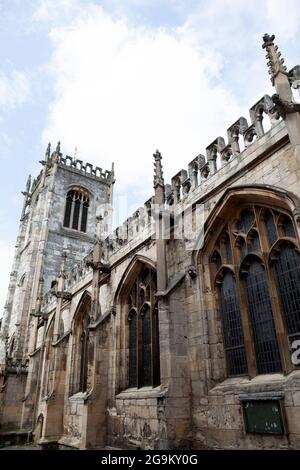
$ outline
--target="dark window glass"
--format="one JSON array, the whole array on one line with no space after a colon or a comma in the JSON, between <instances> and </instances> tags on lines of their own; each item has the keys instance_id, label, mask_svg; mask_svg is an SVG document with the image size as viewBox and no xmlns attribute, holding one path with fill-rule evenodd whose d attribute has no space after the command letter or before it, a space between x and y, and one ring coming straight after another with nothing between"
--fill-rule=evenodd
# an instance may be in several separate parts
<instances>
[{"instance_id":1,"label":"dark window glass","mask_svg":"<svg viewBox=\"0 0 300 470\"><path fill-rule=\"evenodd\" d=\"M267 233L268 240L270 245L273 245L277 239L277 232L274 220L273 215L272 213L268 211L265 217L265 222Z\"/></svg>"},{"instance_id":2,"label":"dark window glass","mask_svg":"<svg viewBox=\"0 0 300 470\"><path fill-rule=\"evenodd\" d=\"M219 270L221 268L222 264L222 262L220 254L219 255L218 251L216 251L213 254L212 258L211 256L211 262L213 262L215 264L216 268L216 270Z\"/></svg>"},{"instance_id":3,"label":"dark window glass","mask_svg":"<svg viewBox=\"0 0 300 470\"><path fill-rule=\"evenodd\" d=\"M142 376L141 385L143 386L152 385L151 368L151 325L150 310L151 309L147 308L142 318Z\"/></svg>"},{"instance_id":4,"label":"dark window glass","mask_svg":"<svg viewBox=\"0 0 300 470\"><path fill-rule=\"evenodd\" d=\"M257 369L259 373L269 373L281 371L281 363L272 310L264 267L255 259L250 262L246 276L246 287L249 313L256 355Z\"/></svg>"},{"instance_id":5,"label":"dark window glass","mask_svg":"<svg viewBox=\"0 0 300 470\"><path fill-rule=\"evenodd\" d=\"M283 233L284 236L289 237L295 237L295 233L292 221L291 220L288 216L281 216L280 219L280 223Z\"/></svg>"},{"instance_id":6,"label":"dark window glass","mask_svg":"<svg viewBox=\"0 0 300 470\"><path fill-rule=\"evenodd\" d=\"M254 213L251 211L247 209L246 209L242 211L239 222L238 223L238 230L244 233L247 233L250 229L254 223L255 219Z\"/></svg>"},{"instance_id":7,"label":"dark window glass","mask_svg":"<svg viewBox=\"0 0 300 470\"><path fill-rule=\"evenodd\" d=\"M82 332L80 340L81 341L80 354L80 374L79 387L79 391L85 391L87 386L87 375L88 353L87 349L88 345L88 330L86 329Z\"/></svg>"},{"instance_id":8,"label":"dark window glass","mask_svg":"<svg viewBox=\"0 0 300 470\"><path fill-rule=\"evenodd\" d=\"M88 204L86 201L83 205L82 210L81 228L81 230L82 232L86 232L87 221L88 209Z\"/></svg>"},{"instance_id":9,"label":"dark window glass","mask_svg":"<svg viewBox=\"0 0 300 470\"><path fill-rule=\"evenodd\" d=\"M244 238L240 237L238 237L236 242L240 252L240 260L241 262L246 255L247 253L247 247Z\"/></svg>"},{"instance_id":10,"label":"dark window glass","mask_svg":"<svg viewBox=\"0 0 300 470\"><path fill-rule=\"evenodd\" d=\"M300 332L300 254L292 247L288 245L283 245L278 254L275 266L282 308L282 311L288 334L295 334Z\"/></svg>"},{"instance_id":11,"label":"dark window glass","mask_svg":"<svg viewBox=\"0 0 300 470\"><path fill-rule=\"evenodd\" d=\"M129 324L129 387L137 387L137 316L134 312L130 317Z\"/></svg>"},{"instance_id":12,"label":"dark window glass","mask_svg":"<svg viewBox=\"0 0 300 470\"><path fill-rule=\"evenodd\" d=\"M78 229L78 225L80 209L81 203L79 199L77 198L75 201L74 210L73 219L72 228L77 230Z\"/></svg>"},{"instance_id":13,"label":"dark window glass","mask_svg":"<svg viewBox=\"0 0 300 470\"><path fill-rule=\"evenodd\" d=\"M235 281L232 273L227 271L222 281L220 292L221 302L221 312L223 324L226 357L227 361L228 371L230 375L239 375L247 373L247 363L245 351L243 334L240 310L237 297Z\"/></svg>"},{"instance_id":14,"label":"dark window glass","mask_svg":"<svg viewBox=\"0 0 300 470\"><path fill-rule=\"evenodd\" d=\"M226 255L227 264L232 264L232 253L230 239L228 234L226 232L224 239L224 243Z\"/></svg>"},{"instance_id":15,"label":"dark window glass","mask_svg":"<svg viewBox=\"0 0 300 470\"><path fill-rule=\"evenodd\" d=\"M249 251L252 252L260 252L261 250L260 242L258 232L255 230L251 230L249 233L248 237Z\"/></svg>"},{"instance_id":16,"label":"dark window glass","mask_svg":"<svg viewBox=\"0 0 300 470\"><path fill-rule=\"evenodd\" d=\"M72 204L72 197L71 193L68 193L66 201L65 215L64 220L64 225L65 227L69 227L70 223L71 210Z\"/></svg>"}]
</instances>

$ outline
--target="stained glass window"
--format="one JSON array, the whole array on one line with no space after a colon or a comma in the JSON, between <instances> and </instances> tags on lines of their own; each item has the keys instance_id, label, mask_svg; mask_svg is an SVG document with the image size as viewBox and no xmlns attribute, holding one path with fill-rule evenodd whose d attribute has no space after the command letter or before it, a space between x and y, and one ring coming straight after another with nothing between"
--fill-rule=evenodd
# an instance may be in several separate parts
<instances>
[{"instance_id":1,"label":"stained glass window","mask_svg":"<svg viewBox=\"0 0 300 470\"><path fill-rule=\"evenodd\" d=\"M233 215L224 226L220 236L218 236L210 258L211 264L215 266L211 273L215 278L215 285L219 285L219 308L223 326L224 350L229 375L241 375L247 372L247 366L251 375L282 371L282 364L287 372L292 367L300 367L291 360L293 342L300 337L300 252L292 243L296 242L296 235L292 218L279 209L253 205L244 204L237 218ZM290 338L283 338L284 332L279 316L281 313L285 326L285 332ZM225 264L231 264L230 269L222 276L222 270ZM293 242L285 240L285 237L294 238ZM281 244L275 244L282 238Z\"/></svg>"},{"instance_id":2,"label":"stained glass window","mask_svg":"<svg viewBox=\"0 0 300 470\"><path fill-rule=\"evenodd\" d=\"M248 268L246 276L246 284L247 296L250 319L251 326L255 348L258 373L269 373L281 371L281 363L272 309L269 294L265 270L258 260L253 259Z\"/></svg>"},{"instance_id":3,"label":"stained glass window","mask_svg":"<svg viewBox=\"0 0 300 470\"><path fill-rule=\"evenodd\" d=\"M244 344L244 340L242 327L241 316L236 290L235 281L233 275L230 271L227 271L222 281L220 290L221 306L221 311L223 324L225 348L228 370L229 375L239 375L247 373L247 363Z\"/></svg>"}]
</instances>

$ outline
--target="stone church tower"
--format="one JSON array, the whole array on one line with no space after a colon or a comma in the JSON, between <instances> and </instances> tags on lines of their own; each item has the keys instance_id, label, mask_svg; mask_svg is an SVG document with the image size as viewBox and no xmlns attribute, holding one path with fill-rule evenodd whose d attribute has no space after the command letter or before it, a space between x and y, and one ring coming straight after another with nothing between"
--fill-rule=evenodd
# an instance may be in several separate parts
<instances>
[{"instance_id":1,"label":"stone church tower","mask_svg":"<svg viewBox=\"0 0 300 470\"><path fill-rule=\"evenodd\" d=\"M40 307L42 295L53 287L54 279L58 276L62 263L69 269L87 255L94 243L99 218L104 220L102 226L108 230L110 225L114 176L113 171L106 171L68 156L64 157L60 150L60 143L58 143L55 151L51 155L50 143L47 148L45 158L41 163L43 167L39 175L31 183L31 175L28 179L24 196L24 202L17 239L6 304L2 320L0 348L0 368L4 367L8 354L11 368L20 371L27 369L26 358L35 347L36 341L37 326L41 319ZM10 390L15 396L16 390ZM23 393L21 389L16 393Z\"/></svg>"}]
</instances>

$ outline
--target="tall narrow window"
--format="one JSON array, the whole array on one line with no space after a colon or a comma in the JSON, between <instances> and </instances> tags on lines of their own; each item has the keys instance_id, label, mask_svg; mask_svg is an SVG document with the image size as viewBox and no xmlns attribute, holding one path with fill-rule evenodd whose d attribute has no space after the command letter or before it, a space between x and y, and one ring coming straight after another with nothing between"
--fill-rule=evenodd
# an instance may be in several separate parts
<instances>
[{"instance_id":1,"label":"tall narrow window","mask_svg":"<svg viewBox=\"0 0 300 470\"><path fill-rule=\"evenodd\" d=\"M247 364L241 318L234 277L232 272L227 271L222 280L220 290L221 308L221 312L223 324L224 334L225 349L228 371L229 375L241 375L247 373Z\"/></svg>"},{"instance_id":2,"label":"tall narrow window","mask_svg":"<svg viewBox=\"0 0 300 470\"><path fill-rule=\"evenodd\" d=\"M76 315L74 324L73 339L72 361L71 368L72 373L71 380L70 394L87 391L88 369L88 359L89 337L89 328L90 316L91 300L89 295L86 295L83 299Z\"/></svg>"},{"instance_id":3,"label":"tall narrow window","mask_svg":"<svg viewBox=\"0 0 300 470\"><path fill-rule=\"evenodd\" d=\"M280 295L283 315L288 335L295 335L300 334L300 255L296 248L286 244L281 246L276 256L275 267Z\"/></svg>"},{"instance_id":4,"label":"tall narrow window","mask_svg":"<svg viewBox=\"0 0 300 470\"><path fill-rule=\"evenodd\" d=\"M257 369L259 373L266 373L277 372L281 370L281 363L275 328L273 315L266 278L265 269L258 260L254 259L251 262L245 275L247 296L250 319L256 354Z\"/></svg>"},{"instance_id":5,"label":"tall narrow window","mask_svg":"<svg viewBox=\"0 0 300 470\"><path fill-rule=\"evenodd\" d=\"M151 385L152 381L151 362L152 362L151 355L151 318L150 309L148 305L146 305L142 313L142 346L141 369L141 385L144 386Z\"/></svg>"},{"instance_id":6,"label":"tall narrow window","mask_svg":"<svg viewBox=\"0 0 300 470\"><path fill-rule=\"evenodd\" d=\"M129 387L137 387L137 315L134 311L129 314Z\"/></svg>"},{"instance_id":7,"label":"tall narrow window","mask_svg":"<svg viewBox=\"0 0 300 470\"><path fill-rule=\"evenodd\" d=\"M72 189L67 193L65 210L64 221L64 226L76 230L84 232L86 231L89 202L89 198L87 192L81 189Z\"/></svg>"},{"instance_id":8,"label":"tall narrow window","mask_svg":"<svg viewBox=\"0 0 300 470\"><path fill-rule=\"evenodd\" d=\"M129 356L128 365L129 369L128 374L128 383L130 387L155 386L159 384L160 378L158 323L158 312L157 307L154 301L154 296L156 289L156 273L152 270L145 267L134 282L128 297L128 336Z\"/></svg>"}]
</instances>

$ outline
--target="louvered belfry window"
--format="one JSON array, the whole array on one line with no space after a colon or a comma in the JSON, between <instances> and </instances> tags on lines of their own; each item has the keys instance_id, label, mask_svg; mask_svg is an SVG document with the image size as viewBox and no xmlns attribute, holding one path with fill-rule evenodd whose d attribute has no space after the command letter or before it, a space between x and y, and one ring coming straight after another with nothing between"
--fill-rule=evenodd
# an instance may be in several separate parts
<instances>
[{"instance_id":1,"label":"louvered belfry window","mask_svg":"<svg viewBox=\"0 0 300 470\"><path fill-rule=\"evenodd\" d=\"M228 376L249 374L253 376L257 374L272 373L291 370L296 367L291 360L291 346L293 339L300 339L300 262L299 241L293 219L290 214L281 209L245 204L241 204L236 212L221 229L211 252L210 261L212 280L215 285L223 331L224 347Z\"/></svg>"},{"instance_id":2,"label":"louvered belfry window","mask_svg":"<svg viewBox=\"0 0 300 470\"><path fill-rule=\"evenodd\" d=\"M158 318L158 313L155 300L156 284L156 274L152 269L145 267L135 280L128 297L128 343L129 347L128 376L128 381L129 387L157 386L160 382L159 343Z\"/></svg>"},{"instance_id":3,"label":"louvered belfry window","mask_svg":"<svg viewBox=\"0 0 300 470\"><path fill-rule=\"evenodd\" d=\"M67 193L66 202L64 220L63 226L69 228L80 231L86 232L88 211L89 203L89 199L88 195L85 190L79 189L72 189Z\"/></svg>"}]
</instances>

